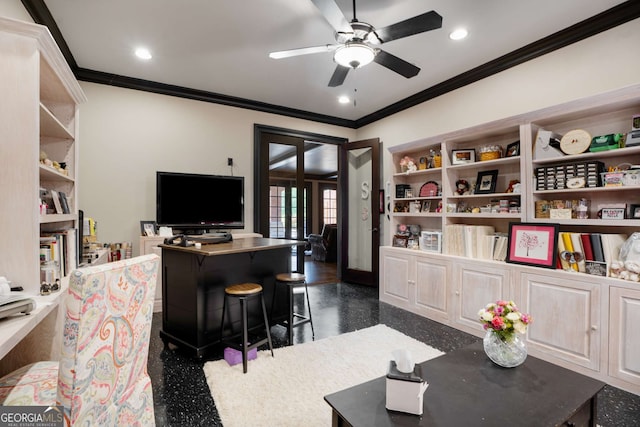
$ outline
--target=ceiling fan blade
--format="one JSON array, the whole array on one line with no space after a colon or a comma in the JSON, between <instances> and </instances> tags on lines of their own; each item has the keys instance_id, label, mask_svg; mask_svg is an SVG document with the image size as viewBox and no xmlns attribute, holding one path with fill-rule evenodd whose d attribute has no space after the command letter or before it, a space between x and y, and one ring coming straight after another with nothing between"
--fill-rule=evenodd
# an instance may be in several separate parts
<instances>
[{"instance_id":1,"label":"ceiling fan blade","mask_svg":"<svg viewBox=\"0 0 640 427\"><path fill-rule=\"evenodd\" d=\"M338 64L332 76L328 85L330 87L336 87L342 85L350 69L349 67L344 67Z\"/></svg>"},{"instance_id":2,"label":"ceiling fan blade","mask_svg":"<svg viewBox=\"0 0 640 427\"><path fill-rule=\"evenodd\" d=\"M437 29L442 27L442 17L436 11L431 11L383 28L375 30L375 33L380 41L382 43L398 39L417 34L431 30Z\"/></svg>"},{"instance_id":3,"label":"ceiling fan blade","mask_svg":"<svg viewBox=\"0 0 640 427\"><path fill-rule=\"evenodd\" d=\"M311 0L314 4L321 12L330 25L334 28L336 32L340 32L349 33L353 31L349 22L334 0Z\"/></svg>"},{"instance_id":4,"label":"ceiling fan blade","mask_svg":"<svg viewBox=\"0 0 640 427\"><path fill-rule=\"evenodd\" d=\"M335 51L339 47L342 45L327 45L294 49L291 50L279 51L269 53L269 57L275 59L279 59L303 55Z\"/></svg>"},{"instance_id":5,"label":"ceiling fan blade","mask_svg":"<svg viewBox=\"0 0 640 427\"><path fill-rule=\"evenodd\" d=\"M407 78L413 77L419 73L420 68L401 59L389 53L379 49L373 61Z\"/></svg>"}]
</instances>

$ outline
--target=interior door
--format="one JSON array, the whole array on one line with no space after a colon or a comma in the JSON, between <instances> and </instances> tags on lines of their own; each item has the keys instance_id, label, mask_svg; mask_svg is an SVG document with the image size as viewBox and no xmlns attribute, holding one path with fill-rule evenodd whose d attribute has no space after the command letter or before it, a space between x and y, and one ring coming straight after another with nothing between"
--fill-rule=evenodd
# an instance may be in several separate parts
<instances>
[{"instance_id":1,"label":"interior door","mask_svg":"<svg viewBox=\"0 0 640 427\"><path fill-rule=\"evenodd\" d=\"M341 146L339 159L340 183L341 190L340 195L342 218L340 226L339 242L341 242L340 261L341 281L378 287L379 277L380 210L379 186L380 182L380 145L379 138L372 139L348 143Z\"/></svg>"}]
</instances>

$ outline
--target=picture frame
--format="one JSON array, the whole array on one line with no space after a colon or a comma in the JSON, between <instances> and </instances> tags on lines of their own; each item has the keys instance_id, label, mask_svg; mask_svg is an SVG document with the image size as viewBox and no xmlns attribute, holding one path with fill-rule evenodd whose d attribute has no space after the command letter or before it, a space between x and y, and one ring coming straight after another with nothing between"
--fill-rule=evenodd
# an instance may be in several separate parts
<instances>
[{"instance_id":1,"label":"picture frame","mask_svg":"<svg viewBox=\"0 0 640 427\"><path fill-rule=\"evenodd\" d=\"M421 212L431 212L431 201L429 200L424 200L422 201Z\"/></svg>"},{"instance_id":2,"label":"picture frame","mask_svg":"<svg viewBox=\"0 0 640 427\"><path fill-rule=\"evenodd\" d=\"M554 269L556 266L559 228L559 224L549 223L532 223L510 222L508 236L508 250L505 262Z\"/></svg>"},{"instance_id":3,"label":"picture frame","mask_svg":"<svg viewBox=\"0 0 640 427\"><path fill-rule=\"evenodd\" d=\"M630 204L629 207L629 213L628 218L631 219L640 219L640 205L636 204Z\"/></svg>"},{"instance_id":4,"label":"picture frame","mask_svg":"<svg viewBox=\"0 0 640 427\"><path fill-rule=\"evenodd\" d=\"M610 208L603 208L599 210L598 215L599 219L610 220L621 220L625 219L626 208L622 207L618 208L619 207L614 207Z\"/></svg>"},{"instance_id":5,"label":"picture frame","mask_svg":"<svg viewBox=\"0 0 640 427\"><path fill-rule=\"evenodd\" d=\"M475 149L459 149L457 150L452 150L452 156L451 154L452 164L455 165L473 163L475 162Z\"/></svg>"},{"instance_id":6,"label":"picture frame","mask_svg":"<svg viewBox=\"0 0 640 427\"><path fill-rule=\"evenodd\" d=\"M496 183L499 170L489 170L485 171L478 172L476 182L475 190L475 194L488 194L495 193Z\"/></svg>"},{"instance_id":7,"label":"picture frame","mask_svg":"<svg viewBox=\"0 0 640 427\"><path fill-rule=\"evenodd\" d=\"M142 236L156 236L157 234L157 226L155 221L140 221L141 233Z\"/></svg>"},{"instance_id":8,"label":"picture frame","mask_svg":"<svg viewBox=\"0 0 640 427\"><path fill-rule=\"evenodd\" d=\"M398 247L407 248L408 244L408 236L399 235L395 235L393 239L392 246L394 247Z\"/></svg>"},{"instance_id":9,"label":"picture frame","mask_svg":"<svg viewBox=\"0 0 640 427\"><path fill-rule=\"evenodd\" d=\"M505 157L512 157L519 156L520 154L520 141L516 141L507 145L505 153Z\"/></svg>"}]
</instances>

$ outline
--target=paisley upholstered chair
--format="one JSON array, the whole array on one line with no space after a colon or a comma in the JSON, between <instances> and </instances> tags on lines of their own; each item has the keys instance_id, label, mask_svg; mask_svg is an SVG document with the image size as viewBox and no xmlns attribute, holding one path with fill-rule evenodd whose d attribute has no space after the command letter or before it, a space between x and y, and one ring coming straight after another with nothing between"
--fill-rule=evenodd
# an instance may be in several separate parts
<instances>
[{"instance_id":1,"label":"paisley upholstered chair","mask_svg":"<svg viewBox=\"0 0 640 427\"><path fill-rule=\"evenodd\" d=\"M66 297L61 360L39 362L24 367L0 379L0 403L5 406L13 405L44 406L63 405L65 425L136 426L155 426L151 381L147 372L147 362L153 306L159 261L158 255L151 254L121 261L78 269L72 272Z\"/></svg>"}]
</instances>

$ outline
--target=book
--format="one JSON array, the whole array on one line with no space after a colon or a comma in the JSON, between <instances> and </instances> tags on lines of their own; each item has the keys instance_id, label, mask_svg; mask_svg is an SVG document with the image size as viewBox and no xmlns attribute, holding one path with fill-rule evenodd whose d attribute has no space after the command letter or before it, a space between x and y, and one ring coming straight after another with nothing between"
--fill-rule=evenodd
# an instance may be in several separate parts
<instances>
[{"instance_id":1,"label":"book","mask_svg":"<svg viewBox=\"0 0 640 427\"><path fill-rule=\"evenodd\" d=\"M565 244L565 240L562 237L562 233L560 233L560 235L558 239L557 247L559 264L561 269L566 271L571 270L571 265L570 267L569 260L565 258L562 254L567 251Z\"/></svg>"},{"instance_id":2,"label":"book","mask_svg":"<svg viewBox=\"0 0 640 427\"><path fill-rule=\"evenodd\" d=\"M573 247L574 254L574 258L576 262L577 268L579 272L585 272L585 260L584 249L582 245L582 241L580 233L575 233L571 232L570 235Z\"/></svg>"},{"instance_id":3,"label":"book","mask_svg":"<svg viewBox=\"0 0 640 427\"><path fill-rule=\"evenodd\" d=\"M58 192L59 197L62 210L64 214L69 214L70 210L67 198L65 193L63 192Z\"/></svg>"},{"instance_id":4,"label":"book","mask_svg":"<svg viewBox=\"0 0 640 427\"><path fill-rule=\"evenodd\" d=\"M590 233L590 237L592 248L594 259L594 261L601 262L605 262L600 233Z\"/></svg>"},{"instance_id":5,"label":"book","mask_svg":"<svg viewBox=\"0 0 640 427\"><path fill-rule=\"evenodd\" d=\"M588 233L581 233L580 236L582 242L582 246L584 251L584 257L586 261L595 261L592 249L591 242L590 234Z\"/></svg>"}]
</instances>

